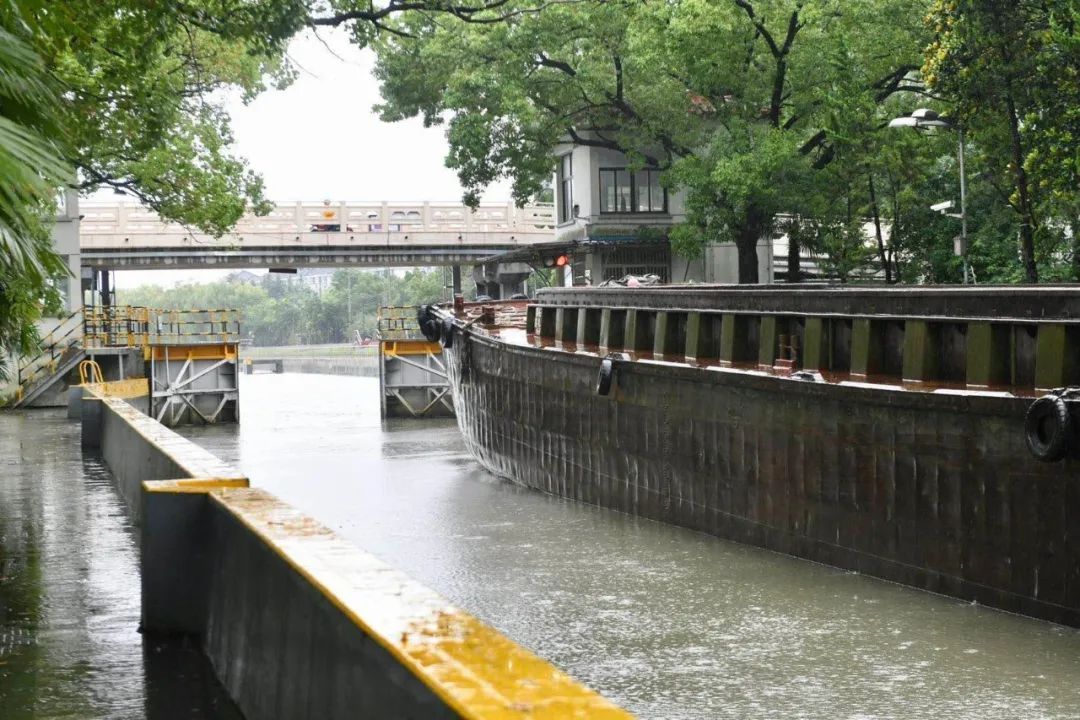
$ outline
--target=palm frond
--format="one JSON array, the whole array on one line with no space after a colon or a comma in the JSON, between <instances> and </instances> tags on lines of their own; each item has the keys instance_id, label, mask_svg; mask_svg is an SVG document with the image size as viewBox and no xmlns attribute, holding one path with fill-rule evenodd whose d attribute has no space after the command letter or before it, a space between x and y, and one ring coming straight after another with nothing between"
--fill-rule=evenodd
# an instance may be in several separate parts
<instances>
[{"instance_id":1,"label":"palm frond","mask_svg":"<svg viewBox=\"0 0 1080 720\"><path fill-rule=\"evenodd\" d=\"M59 136L60 100L58 89L30 44L9 30L0 28L0 268L7 267L43 282L48 267L56 266L49 247L41 241L45 229L42 218L51 212L55 193L64 183L70 172L58 143Z\"/></svg>"}]
</instances>

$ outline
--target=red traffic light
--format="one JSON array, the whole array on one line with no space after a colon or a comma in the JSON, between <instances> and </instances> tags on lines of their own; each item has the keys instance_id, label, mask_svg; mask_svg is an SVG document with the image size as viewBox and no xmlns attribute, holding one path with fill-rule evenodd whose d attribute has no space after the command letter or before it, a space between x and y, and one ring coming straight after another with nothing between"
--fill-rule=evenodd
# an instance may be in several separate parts
<instances>
[{"instance_id":1,"label":"red traffic light","mask_svg":"<svg viewBox=\"0 0 1080 720\"><path fill-rule=\"evenodd\" d=\"M556 267L564 267L568 265L570 261L568 255L564 254L561 254L556 256L547 258L545 260L545 266L549 268Z\"/></svg>"}]
</instances>

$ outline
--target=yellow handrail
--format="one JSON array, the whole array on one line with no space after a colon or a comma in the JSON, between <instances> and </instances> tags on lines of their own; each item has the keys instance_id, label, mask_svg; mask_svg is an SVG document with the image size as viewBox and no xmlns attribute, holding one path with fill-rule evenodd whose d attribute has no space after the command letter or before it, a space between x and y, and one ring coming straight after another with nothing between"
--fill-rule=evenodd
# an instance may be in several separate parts
<instances>
[{"instance_id":1,"label":"yellow handrail","mask_svg":"<svg viewBox=\"0 0 1080 720\"><path fill-rule=\"evenodd\" d=\"M80 384L85 385L93 383L100 383L104 382L102 371L100 366L95 360L85 359L80 362L78 367L80 378ZM88 375L90 379L88 383Z\"/></svg>"}]
</instances>

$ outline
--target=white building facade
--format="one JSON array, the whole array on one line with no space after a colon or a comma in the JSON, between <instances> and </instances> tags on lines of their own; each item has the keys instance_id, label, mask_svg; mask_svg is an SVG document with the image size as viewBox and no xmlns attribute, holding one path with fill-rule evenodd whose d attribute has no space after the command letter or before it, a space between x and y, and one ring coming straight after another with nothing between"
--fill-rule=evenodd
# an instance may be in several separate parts
<instances>
[{"instance_id":1,"label":"white building facade","mask_svg":"<svg viewBox=\"0 0 1080 720\"><path fill-rule=\"evenodd\" d=\"M632 169L626 155L615 150L567 143L556 148L557 169L554 182L556 217L555 239L559 243L574 244L572 255L572 283L577 284L595 284L627 275L657 274L666 283L690 282L738 283L738 254L734 243L718 243L707 247L702 257L688 260L672 253L667 237L669 229L686 220L685 193L665 191L660 182L660 170L648 167ZM771 282L773 277L773 242L766 237L758 246L760 282Z\"/></svg>"}]
</instances>

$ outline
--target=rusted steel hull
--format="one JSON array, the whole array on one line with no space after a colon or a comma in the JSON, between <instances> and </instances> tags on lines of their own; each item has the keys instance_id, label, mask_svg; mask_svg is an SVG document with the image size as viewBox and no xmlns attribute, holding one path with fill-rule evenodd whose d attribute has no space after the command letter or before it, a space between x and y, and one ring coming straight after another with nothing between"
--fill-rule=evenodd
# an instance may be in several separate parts
<instances>
[{"instance_id":1,"label":"rusted steel hull","mask_svg":"<svg viewBox=\"0 0 1080 720\"><path fill-rule=\"evenodd\" d=\"M979 603L1080 627L1080 462L1038 463L1027 452L1022 426L1031 399L905 391L821 383L675 363L618 361L609 396L595 394L599 361L597 355L515 344L465 329L446 352L459 425L471 453L491 472L535 489Z\"/></svg>"}]
</instances>

